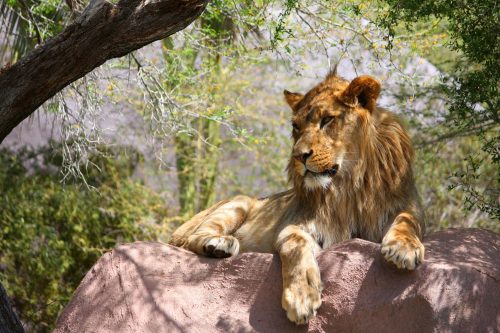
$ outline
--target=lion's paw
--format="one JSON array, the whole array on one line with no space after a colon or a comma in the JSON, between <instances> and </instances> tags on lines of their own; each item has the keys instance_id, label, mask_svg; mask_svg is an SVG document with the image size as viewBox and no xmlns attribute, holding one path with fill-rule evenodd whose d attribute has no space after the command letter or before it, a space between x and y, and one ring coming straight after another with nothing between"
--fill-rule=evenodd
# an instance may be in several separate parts
<instances>
[{"instance_id":1,"label":"lion's paw","mask_svg":"<svg viewBox=\"0 0 500 333\"><path fill-rule=\"evenodd\" d=\"M316 311L321 305L321 298L322 284L319 275L319 271L312 279L310 276L310 271L307 275L307 280L294 282L288 287L284 288L282 299L282 305L286 313L289 320L297 324L306 324L310 319L316 315Z\"/></svg>"},{"instance_id":2,"label":"lion's paw","mask_svg":"<svg viewBox=\"0 0 500 333\"><path fill-rule=\"evenodd\" d=\"M204 241L203 250L205 255L218 258L225 258L235 256L239 253L239 240L232 236L213 236L211 237L207 237Z\"/></svg>"},{"instance_id":3,"label":"lion's paw","mask_svg":"<svg viewBox=\"0 0 500 333\"><path fill-rule=\"evenodd\" d=\"M387 261L394 263L399 269L403 269L414 270L424 259L424 255L425 249L423 245L417 237L401 236L388 233L382 241L381 253Z\"/></svg>"}]
</instances>

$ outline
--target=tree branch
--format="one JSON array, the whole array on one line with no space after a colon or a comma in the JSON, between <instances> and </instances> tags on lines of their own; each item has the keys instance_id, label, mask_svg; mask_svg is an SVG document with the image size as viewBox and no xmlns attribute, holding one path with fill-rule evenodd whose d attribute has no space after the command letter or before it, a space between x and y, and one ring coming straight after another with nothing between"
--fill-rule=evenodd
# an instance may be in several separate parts
<instances>
[{"instance_id":1,"label":"tree branch","mask_svg":"<svg viewBox=\"0 0 500 333\"><path fill-rule=\"evenodd\" d=\"M14 312L11 307L7 296L5 290L0 283L0 333L23 333L25 332L19 320Z\"/></svg>"},{"instance_id":2,"label":"tree branch","mask_svg":"<svg viewBox=\"0 0 500 333\"><path fill-rule=\"evenodd\" d=\"M184 28L197 18L205 8L209 0L121 0L115 5L103 0L92 0L79 18L61 33L33 50L14 65L0 70L0 142L23 120L35 111L40 105L66 86L99 66L109 59L123 56L156 40L162 39Z\"/></svg>"},{"instance_id":3,"label":"tree branch","mask_svg":"<svg viewBox=\"0 0 500 333\"><path fill-rule=\"evenodd\" d=\"M418 142L414 145L416 149L421 149L434 144L450 139L458 137L465 137L475 135L482 132L497 128L499 125L494 122L489 122L487 123L483 123L468 129L462 129L450 131L442 135L438 136L426 141Z\"/></svg>"},{"instance_id":4,"label":"tree branch","mask_svg":"<svg viewBox=\"0 0 500 333\"><path fill-rule=\"evenodd\" d=\"M34 27L37 38L38 45L39 44L41 44L43 40L39 29L36 21L32 14L30 7L28 6L24 0L20 0L21 5L25 8L26 11L28 16L29 16L30 20Z\"/></svg>"}]
</instances>

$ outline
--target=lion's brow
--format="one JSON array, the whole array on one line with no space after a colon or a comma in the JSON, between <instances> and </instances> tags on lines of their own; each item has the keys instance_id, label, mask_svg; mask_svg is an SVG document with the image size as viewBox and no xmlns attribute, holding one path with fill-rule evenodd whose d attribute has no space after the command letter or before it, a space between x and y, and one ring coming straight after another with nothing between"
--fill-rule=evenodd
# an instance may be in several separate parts
<instances>
[{"instance_id":1,"label":"lion's brow","mask_svg":"<svg viewBox=\"0 0 500 333\"><path fill-rule=\"evenodd\" d=\"M311 122L313 118L315 113L319 110L317 107L314 106L310 108L306 117L306 121Z\"/></svg>"}]
</instances>

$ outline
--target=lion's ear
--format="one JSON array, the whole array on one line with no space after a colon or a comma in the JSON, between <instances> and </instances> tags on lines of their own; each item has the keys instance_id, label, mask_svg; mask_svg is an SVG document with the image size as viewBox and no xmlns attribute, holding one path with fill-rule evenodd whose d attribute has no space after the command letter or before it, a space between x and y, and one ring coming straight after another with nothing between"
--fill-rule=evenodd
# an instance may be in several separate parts
<instances>
[{"instance_id":1,"label":"lion's ear","mask_svg":"<svg viewBox=\"0 0 500 333\"><path fill-rule=\"evenodd\" d=\"M381 90L381 86L379 82L375 79L369 76L359 76L353 80L342 94L340 98L342 102L349 106L353 107L359 103L363 107L372 112L373 112L376 106L376 102Z\"/></svg>"},{"instance_id":2,"label":"lion's ear","mask_svg":"<svg viewBox=\"0 0 500 333\"><path fill-rule=\"evenodd\" d=\"M284 90L284 96L286 101L291 108L295 111L295 108L300 101L303 97L303 95L299 93L294 93L287 90Z\"/></svg>"}]
</instances>

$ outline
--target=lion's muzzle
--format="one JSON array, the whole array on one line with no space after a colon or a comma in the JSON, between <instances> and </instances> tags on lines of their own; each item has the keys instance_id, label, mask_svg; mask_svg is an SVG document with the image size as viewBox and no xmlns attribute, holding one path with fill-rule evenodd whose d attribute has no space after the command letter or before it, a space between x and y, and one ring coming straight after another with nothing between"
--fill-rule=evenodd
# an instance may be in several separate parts
<instances>
[{"instance_id":1,"label":"lion's muzzle","mask_svg":"<svg viewBox=\"0 0 500 333\"><path fill-rule=\"evenodd\" d=\"M338 171L340 165L336 164L334 166L326 170L319 172L314 171L306 167L305 173L304 176L308 173L309 173L314 176L332 176L332 177L336 175Z\"/></svg>"}]
</instances>

